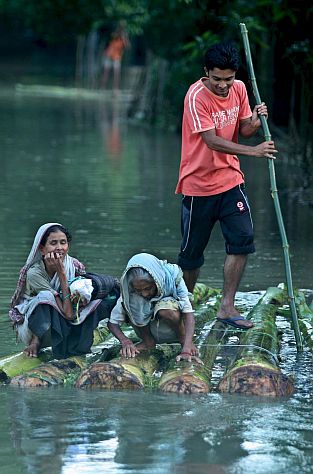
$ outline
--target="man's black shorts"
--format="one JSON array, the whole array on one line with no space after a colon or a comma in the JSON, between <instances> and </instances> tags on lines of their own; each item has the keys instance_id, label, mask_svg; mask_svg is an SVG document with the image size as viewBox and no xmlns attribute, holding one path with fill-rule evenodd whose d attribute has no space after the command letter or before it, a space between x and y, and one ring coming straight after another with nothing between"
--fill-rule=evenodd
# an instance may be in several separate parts
<instances>
[{"instance_id":1,"label":"man's black shorts","mask_svg":"<svg viewBox=\"0 0 313 474\"><path fill-rule=\"evenodd\" d=\"M255 252L253 241L253 227L248 200L245 191L244 184L235 187L223 193L211 196L200 196L194 197L188 196L184 196L182 201L181 216L181 222L182 242L178 262L182 269L189 270L202 267L204 261L204 251L208 243L214 225L219 219L222 232L225 240L226 254L247 254Z\"/></svg>"}]
</instances>

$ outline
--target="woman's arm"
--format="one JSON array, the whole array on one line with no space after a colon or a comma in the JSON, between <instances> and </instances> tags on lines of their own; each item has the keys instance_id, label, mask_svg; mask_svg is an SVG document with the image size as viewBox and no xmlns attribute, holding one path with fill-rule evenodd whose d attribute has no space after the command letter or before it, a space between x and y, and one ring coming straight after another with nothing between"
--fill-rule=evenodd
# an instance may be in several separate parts
<instances>
[{"instance_id":1,"label":"woman's arm","mask_svg":"<svg viewBox=\"0 0 313 474\"><path fill-rule=\"evenodd\" d=\"M122 346L122 348L120 352L122 356L127 358L129 357L133 357L137 356L135 355L140 352L129 338L127 338L120 328L119 324L115 324L109 321L108 324L108 328L113 335L119 340Z\"/></svg>"},{"instance_id":2,"label":"woman's arm","mask_svg":"<svg viewBox=\"0 0 313 474\"><path fill-rule=\"evenodd\" d=\"M46 270L48 275L52 276L56 272L58 275L60 282L60 286L62 294L62 298L58 295L55 296L56 302L62 314L65 318L69 320L73 320L75 316L71 299L67 276L64 265L63 260L59 255L52 252L47 254L43 257Z\"/></svg>"},{"instance_id":3,"label":"woman's arm","mask_svg":"<svg viewBox=\"0 0 313 474\"><path fill-rule=\"evenodd\" d=\"M185 338L184 343L182 349L182 353L184 353L192 355L197 355L192 353L193 349L193 338L195 326L195 322L193 313L191 312L187 312L189 313L182 313L185 329Z\"/></svg>"}]
</instances>

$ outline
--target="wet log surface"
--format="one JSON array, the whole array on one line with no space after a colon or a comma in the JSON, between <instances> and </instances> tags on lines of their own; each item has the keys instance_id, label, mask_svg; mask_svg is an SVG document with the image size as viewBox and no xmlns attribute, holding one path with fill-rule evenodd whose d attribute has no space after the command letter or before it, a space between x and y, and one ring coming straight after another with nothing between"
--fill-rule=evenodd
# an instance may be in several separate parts
<instances>
[{"instance_id":1,"label":"wet log surface","mask_svg":"<svg viewBox=\"0 0 313 474\"><path fill-rule=\"evenodd\" d=\"M73 357L65 359L51 361L41 365L36 368L18 376L12 378L10 383L12 386L27 387L46 387L56 385L63 385L68 377L81 372L82 368L86 366L86 356L81 356L79 357Z\"/></svg>"},{"instance_id":2,"label":"wet log surface","mask_svg":"<svg viewBox=\"0 0 313 474\"><path fill-rule=\"evenodd\" d=\"M158 350L140 352L135 358L127 358L119 357L107 362L96 362L92 364L85 370L81 374L77 380L75 386L77 388L125 389L132 390L142 389L149 384L149 381L156 370L159 370L164 356L162 351Z\"/></svg>"},{"instance_id":3,"label":"wet log surface","mask_svg":"<svg viewBox=\"0 0 313 474\"><path fill-rule=\"evenodd\" d=\"M248 316L255 324L254 328L246 331L237 331L215 320L220 292L200 284L196 288L194 301L196 324L195 341L200 351L200 356L205 365L197 363L194 359L191 363L184 361L176 362L176 357L180 350L179 345L158 345L156 350L143 352L132 359L118 357L120 346L116 344L110 348L114 340L106 327L96 330L94 340L103 352L96 352L93 357L71 358L63 360L49 360L50 354L41 353L38 359L28 358L22 353L0 359L0 383L9 383L21 387L46 387L54 385L71 384L78 388L99 388L113 390L127 390L158 389L166 393L187 394L209 393L212 389L211 382L212 372L216 357L230 335L240 335L240 348L218 385L218 391L226 393L238 393L276 397L290 395L294 389L292 381L282 373L278 363L278 358L280 341L275 322L277 307L288 302L286 293L280 288L269 288L256 306L253 307ZM312 311L301 301L302 307L305 308L305 318L301 317L307 328L309 323L313 324ZM18 361L24 361L32 365L28 370ZM17 362L11 373L9 370L15 357ZM49 361L43 363L42 357Z\"/></svg>"},{"instance_id":4,"label":"wet log surface","mask_svg":"<svg viewBox=\"0 0 313 474\"><path fill-rule=\"evenodd\" d=\"M236 357L220 381L218 387L219 391L225 393L236 393L248 395L253 395L275 397L290 396L294 390L294 386L293 382L290 378L283 374L279 366L278 359L279 348L280 344L278 331L275 322L278 304L282 304L287 299L285 294L282 289L280 294L276 288L269 288L265 294L260 300L257 305L253 307L248 316L254 323L254 327L241 334L240 341L242 347L237 353Z\"/></svg>"},{"instance_id":5,"label":"wet log surface","mask_svg":"<svg viewBox=\"0 0 313 474\"><path fill-rule=\"evenodd\" d=\"M297 310L299 325L304 344L312 351L313 349L313 311L307 304L305 296L303 292L299 291L300 292L295 292L296 296L295 297L296 310Z\"/></svg>"},{"instance_id":6,"label":"wet log surface","mask_svg":"<svg viewBox=\"0 0 313 474\"><path fill-rule=\"evenodd\" d=\"M182 394L191 394L208 393L211 389L211 380L214 363L217 355L220 349L220 344L224 343L225 329L223 324L219 322L215 322L209 331L208 335L203 338L203 348L200 347L200 354L203 364L192 361L193 362L181 361L177 362L173 358L162 376L159 383L159 389L164 392Z\"/></svg>"}]
</instances>

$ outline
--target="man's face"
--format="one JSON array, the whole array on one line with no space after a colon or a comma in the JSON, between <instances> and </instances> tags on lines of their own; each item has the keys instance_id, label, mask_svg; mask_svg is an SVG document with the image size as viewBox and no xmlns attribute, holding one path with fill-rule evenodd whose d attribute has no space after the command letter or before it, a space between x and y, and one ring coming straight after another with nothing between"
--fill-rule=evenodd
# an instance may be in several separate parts
<instances>
[{"instance_id":1,"label":"man's face","mask_svg":"<svg viewBox=\"0 0 313 474\"><path fill-rule=\"evenodd\" d=\"M223 70L215 67L213 70L206 71L208 78L206 85L211 92L218 96L223 97L227 97L229 90L232 86L235 78L236 71L230 70L232 69L227 69Z\"/></svg>"}]
</instances>

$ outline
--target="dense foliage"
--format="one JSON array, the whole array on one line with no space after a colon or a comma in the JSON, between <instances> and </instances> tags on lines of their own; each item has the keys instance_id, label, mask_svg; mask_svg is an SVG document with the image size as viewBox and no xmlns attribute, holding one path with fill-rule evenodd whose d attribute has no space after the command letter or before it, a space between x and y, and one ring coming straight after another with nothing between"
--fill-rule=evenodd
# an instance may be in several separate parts
<instances>
[{"instance_id":1,"label":"dense foliage","mask_svg":"<svg viewBox=\"0 0 313 474\"><path fill-rule=\"evenodd\" d=\"M241 48L239 23L244 22L247 26L254 56L257 60L255 66L258 77L262 85L262 97L272 106L274 120L281 125L296 124L297 129L303 132L307 129L307 122L313 122L312 111L313 95L309 80L313 72L313 53L311 29L313 6L310 0L236 0L228 1L217 0L213 2L206 0L46 0L0 0L0 12L4 20L20 31L27 29L32 31L47 44L51 44L60 42L65 45L93 31L109 32L121 20L126 22L129 35L133 41L141 37L140 47L166 62L166 75L163 110L167 110L169 116L175 117L179 115L183 97L188 85L202 74L202 55L209 44L221 38L233 38ZM155 121L157 108L152 116Z\"/></svg>"}]
</instances>

